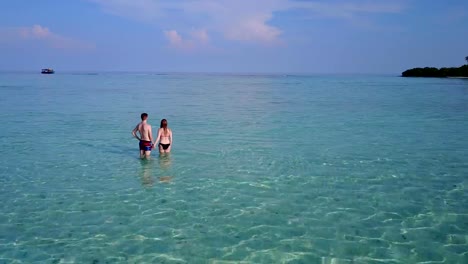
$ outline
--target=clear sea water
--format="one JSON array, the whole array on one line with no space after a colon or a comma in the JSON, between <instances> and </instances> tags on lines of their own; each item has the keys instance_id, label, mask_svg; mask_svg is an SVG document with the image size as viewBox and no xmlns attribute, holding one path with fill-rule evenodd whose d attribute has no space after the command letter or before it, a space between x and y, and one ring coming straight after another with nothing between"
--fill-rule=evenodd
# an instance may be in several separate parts
<instances>
[{"instance_id":1,"label":"clear sea water","mask_svg":"<svg viewBox=\"0 0 468 264\"><path fill-rule=\"evenodd\" d=\"M100 74L70 74L58 73L54 75L2 73L0 77L0 263L323 263L468 263L468 79L410 79L388 76L338 76L104 73ZM167 157L154 152L151 160L143 161L138 158L138 141L131 137L131 131L138 122L141 111L149 113L149 123L157 128L161 118L166 118L174 134L173 152Z\"/></svg>"}]
</instances>

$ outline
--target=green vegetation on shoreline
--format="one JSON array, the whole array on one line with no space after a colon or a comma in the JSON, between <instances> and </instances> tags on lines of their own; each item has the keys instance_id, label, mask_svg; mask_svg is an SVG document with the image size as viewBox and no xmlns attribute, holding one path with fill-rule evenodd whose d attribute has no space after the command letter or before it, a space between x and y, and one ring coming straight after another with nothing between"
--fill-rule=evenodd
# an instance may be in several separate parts
<instances>
[{"instance_id":1,"label":"green vegetation on shoreline","mask_svg":"<svg viewBox=\"0 0 468 264\"><path fill-rule=\"evenodd\" d=\"M402 73L402 77L437 77L441 78L450 77L468 77L468 64L467 64L460 67L442 68L439 69L434 67L416 68L411 69L407 70ZM464 59L468 62L468 56Z\"/></svg>"},{"instance_id":2,"label":"green vegetation on shoreline","mask_svg":"<svg viewBox=\"0 0 468 264\"><path fill-rule=\"evenodd\" d=\"M407 70L402 73L402 77L442 77L440 78L447 77L468 77L468 65L463 65L463 66L456 68L455 67L451 68L441 68L439 69L434 67L416 68L411 69Z\"/></svg>"}]
</instances>

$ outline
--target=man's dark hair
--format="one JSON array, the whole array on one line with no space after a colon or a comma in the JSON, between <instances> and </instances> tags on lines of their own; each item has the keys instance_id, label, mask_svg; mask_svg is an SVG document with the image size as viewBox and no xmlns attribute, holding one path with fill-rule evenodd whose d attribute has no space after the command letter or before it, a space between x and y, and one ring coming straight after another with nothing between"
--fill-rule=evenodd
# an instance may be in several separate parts
<instances>
[{"instance_id":1,"label":"man's dark hair","mask_svg":"<svg viewBox=\"0 0 468 264\"><path fill-rule=\"evenodd\" d=\"M141 116L141 120L143 120L147 119L148 115L147 113L142 113Z\"/></svg>"}]
</instances>

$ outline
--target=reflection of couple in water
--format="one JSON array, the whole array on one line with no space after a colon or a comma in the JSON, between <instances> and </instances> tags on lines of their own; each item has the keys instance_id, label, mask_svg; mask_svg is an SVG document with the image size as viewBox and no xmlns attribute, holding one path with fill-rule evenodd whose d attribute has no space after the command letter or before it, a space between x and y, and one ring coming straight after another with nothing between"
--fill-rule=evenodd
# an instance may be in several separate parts
<instances>
[{"instance_id":1,"label":"reflection of couple in water","mask_svg":"<svg viewBox=\"0 0 468 264\"><path fill-rule=\"evenodd\" d=\"M154 179L152 173L153 175L154 161L151 159L141 159L140 161L142 166L141 173L141 179L143 186L148 187L150 187L154 185ZM160 154L158 161L159 161L159 166L161 173L161 175L165 175L166 173L170 168L172 160L169 154ZM159 182L164 183L168 183L172 180L172 176L160 176L159 178Z\"/></svg>"}]
</instances>

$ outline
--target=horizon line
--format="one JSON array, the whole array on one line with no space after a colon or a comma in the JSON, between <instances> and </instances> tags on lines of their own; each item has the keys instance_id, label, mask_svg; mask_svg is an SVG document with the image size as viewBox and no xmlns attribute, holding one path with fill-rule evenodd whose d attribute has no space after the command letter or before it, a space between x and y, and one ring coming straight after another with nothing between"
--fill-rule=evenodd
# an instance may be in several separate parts
<instances>
[{"instance_id":1,"label":"horizon line","mask_svg":"<svg viewBox=\"0 0 468 264\"><path fill-rule=\"evenodd\" d=\"M283 71L285 72L278 71L268 72L254 71L250 72L232 71L169 71L147 70L70 70L58 71L53 68L56 74L76 74L74 73L84 74L114 73L133 74L153 74L157 75L182 74L200 74L207 75L205 74L220 75L384 75L388 76L397 74L395 75L401 76L401 73L387 72L319 72L291 72ZM41 73L40 70L4 70L0 69L0 73Z\"/></svg>"}]
</instances>

